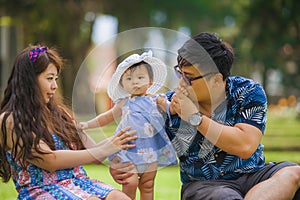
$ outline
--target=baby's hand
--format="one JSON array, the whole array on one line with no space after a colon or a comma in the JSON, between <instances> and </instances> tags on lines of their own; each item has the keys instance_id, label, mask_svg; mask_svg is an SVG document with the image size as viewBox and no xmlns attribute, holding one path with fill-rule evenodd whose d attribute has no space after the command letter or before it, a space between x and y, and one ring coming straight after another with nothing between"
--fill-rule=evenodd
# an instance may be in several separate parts
<instances>
[{"instance_id":1,"label":"baby's hand","mask_svg":"<svg viewBox=\"0 0 300 200\"><path fill-rule=\"evenodd\" d=\"M88 123L86 122L81 122L78 124L78 128L83 130L88 129Z\"/></svg>"},{"instance_id":2,"label":"baby's hand","mask_svg":"<svg viewBox=\"0 0 300 200\"><path fill-rule=\"evenodd\" d=\"M162 109L165 113L166 111L166 100L167 102L166 98L160 95L159 95L156 100L156 102L160 109Z\"/></svg>"}]
</instances>

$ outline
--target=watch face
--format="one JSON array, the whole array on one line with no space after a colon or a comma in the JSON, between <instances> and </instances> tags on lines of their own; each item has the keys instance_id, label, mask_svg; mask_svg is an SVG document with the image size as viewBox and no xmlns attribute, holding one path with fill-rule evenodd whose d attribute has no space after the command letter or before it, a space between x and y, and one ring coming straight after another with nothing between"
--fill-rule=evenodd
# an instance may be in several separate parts
<instances>
[{"instance_id":1,"label":"watch face","mask_svg":"<svg viewBox=\"0 0 300 200\"><path fill-rule=\"evenodd\" d=\"M192 114L189 119L189 123L193 126L199 126L202 120L202 115L199 113L194 113L196 114Z\"/></svg>"}]
</instances>

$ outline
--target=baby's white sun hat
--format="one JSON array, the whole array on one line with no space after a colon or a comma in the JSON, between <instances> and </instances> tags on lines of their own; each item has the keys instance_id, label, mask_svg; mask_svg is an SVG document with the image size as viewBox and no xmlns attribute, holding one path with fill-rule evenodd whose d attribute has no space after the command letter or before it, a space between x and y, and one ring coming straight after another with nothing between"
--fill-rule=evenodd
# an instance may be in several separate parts
<instances>
[{"instance_id":1,"label":"baby's white sun hat","mask_svg":"<svg viewBox=\"0 0 300 200\"><path fill-rule=\"evenodd\" d=\"M147 93L148 94L155 94L164 84L167 74L167 69L165 64L160 59L153 57L152 56L152 51L147 51L149 52L145 52L141 55L137 54L134 54L128 57L123 61L119 64L115 72L112 77L107 90L109 96L112 100L114 102L119 99L122 98L128 97L131 95L123 89L119 83L122 76L125 71L130 67L135 64L143 61L147 63L152 67L153 75L153 84L148 88Z\"/></svg>"}]
</instances>

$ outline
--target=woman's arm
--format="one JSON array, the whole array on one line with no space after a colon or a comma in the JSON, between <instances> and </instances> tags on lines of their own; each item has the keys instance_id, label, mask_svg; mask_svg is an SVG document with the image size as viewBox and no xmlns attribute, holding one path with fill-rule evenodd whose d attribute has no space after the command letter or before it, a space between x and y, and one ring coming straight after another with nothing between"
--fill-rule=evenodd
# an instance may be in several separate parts
<instances>
[{"instance_id":1,"label":"woman's arm","mask_svg":"<svg viewBox=\"0 0 300 200\"><path fill-rule=\"evenodd\" d=\"M132 144L127 144L127 142L135 140L137 136L133 136L135 133L135 131L129 131L129 127L122 130L115 136L108 138L100 143L94 147L88 149L82 150L51 150L48 145L41 141L39 147L43 151L49 154L40 154L34 151L33 154L40 157L42 159L33 159L28 161L39 167L48 171L53 172L57 170L64 169L86 164L93 162L99 161L103 161L106 157L115 153L123 149L132 148L135 146Z\"/></svg>"},{"instance_id":2,"label":"woman's arm","mask_svg":"<svg viewBox=\"0 0 300 200\"><path fill-rule=\"evenodd\" d=\"M91 148L96 146L96 143L93 138L88 135L85 131L82 131L78 133L85 148Z\"/></svg>"}]
</instances>

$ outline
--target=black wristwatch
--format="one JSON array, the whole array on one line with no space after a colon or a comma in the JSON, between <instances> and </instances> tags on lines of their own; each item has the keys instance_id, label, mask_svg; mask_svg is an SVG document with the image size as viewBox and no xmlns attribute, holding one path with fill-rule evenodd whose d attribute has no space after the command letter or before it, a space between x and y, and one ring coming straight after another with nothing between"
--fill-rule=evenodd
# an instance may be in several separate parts
<instances>
[{"instance_id":1,"label":"black wristwatch","mask_svg":"<svg viewBox=\"0 0 300 200\"><path fill-rule=\"evenodd\" d=\"M202 120L202 115L199 111L198 113L195 113L190 116L188 120L189 123L193 126L197 127L201 124Z\"/></svg>"}]
</instances>

